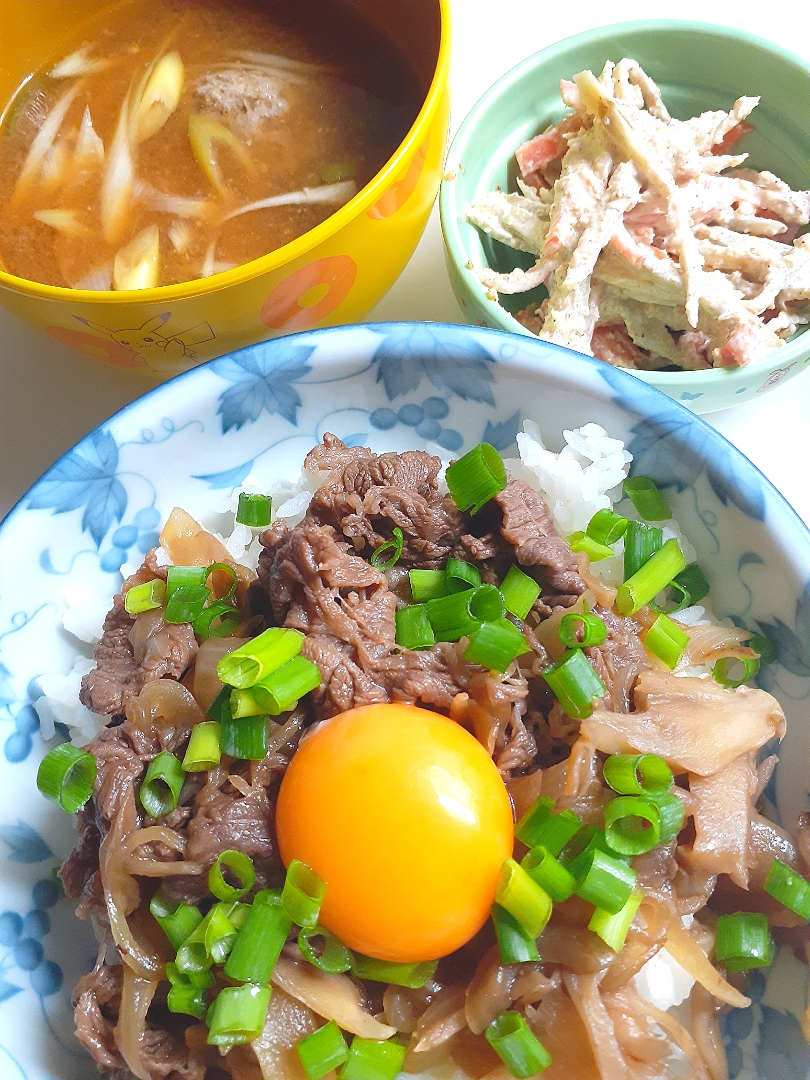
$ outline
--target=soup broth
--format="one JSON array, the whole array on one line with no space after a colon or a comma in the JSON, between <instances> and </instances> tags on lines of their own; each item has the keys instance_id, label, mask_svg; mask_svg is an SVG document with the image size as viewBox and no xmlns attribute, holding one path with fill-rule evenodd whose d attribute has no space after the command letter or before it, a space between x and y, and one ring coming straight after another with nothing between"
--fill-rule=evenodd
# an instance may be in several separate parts
<instances>
[{"instance_id":1,"label":"soup broth","mask_svg":"<svg viewBox=\"0 0 810 1080\"><path fill-rule=\"evenodd\" d=\"M369 181L396 148L416 116L421 100L416 80L392 46L336 0L298 4L278 0L259 3L213 0L139 0L115 7L92 26L85 35L22 86L8 108L0 134L0 260L5 271L40 283L84 289L134 289L176 283L211 275L261 257L317 226Z\"/></svg>"}]
</instances>

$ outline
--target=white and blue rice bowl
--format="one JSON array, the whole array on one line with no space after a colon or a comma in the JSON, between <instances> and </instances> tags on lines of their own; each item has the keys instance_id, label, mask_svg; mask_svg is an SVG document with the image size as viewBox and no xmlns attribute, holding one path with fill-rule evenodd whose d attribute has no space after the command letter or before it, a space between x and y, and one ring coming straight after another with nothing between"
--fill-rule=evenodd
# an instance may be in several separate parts
<instances>
[{"instance_id":1,"label":"white and blue rice bowl","mask_svg":"<svg viewBox=\"0 0 810 1080\"><path fill-rule=\"evenodd\" d=\"M794 511L747 459L699 417L630 375L573 352L560 365L558 347L522 336L461 325L393 323L330 328L269 341L202 365L154 389L103 424L62 457L32 488L0 526L0 1077L7 1080L85 1080L98 1074L73 1036L71 989L96 958L91 934L56 887L53 872L74 844L74 821L37 794L36 767L46 750L33 704L41 692L36 679L45 672L67 673L89 649L62 628L63 592L69 585L112 596L121 583L120 567L137 563L156 542L160 524L176 504L204 519L253 468L271 461L280 474L296 475L305 454L326 432L379 451L441 446L449 458L485 441L513 457L515 436L526 418L537 421L549 449L562 449L562 430L595 421L633 452L632 472L652 477L663 487L711 585L714 613L767 635L776 647L777 661L760 669L759 684L777 696L789 720L780 763L766 793L770 813L790 827L807 807L810 784L810 533ZM728 1013L724 1021L731 1080L807 1080L810 1057L798 1024L806 1003L806 970L782 949L775 970L753 975L753 1008Z\"/></svg>"}]
</instances>

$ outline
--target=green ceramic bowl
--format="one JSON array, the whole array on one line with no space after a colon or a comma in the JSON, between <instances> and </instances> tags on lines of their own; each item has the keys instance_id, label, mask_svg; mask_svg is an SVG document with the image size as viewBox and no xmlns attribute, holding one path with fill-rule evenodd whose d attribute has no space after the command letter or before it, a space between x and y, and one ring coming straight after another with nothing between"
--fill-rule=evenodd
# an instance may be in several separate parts
<instances>
[{"instance_id":1,"label":"green ceramic bowl","mask_svg":"<svg viewBox=\"0 0 810 1080\"><path fill-rule=\"evenodd\" d=\"M441 218L451 282L468 322L528 334L511 314L546 295L543 289L520 295L489 299L473 268L485 265L504 271L533 264L532 256L517 252L483 235L463 218L465 207L498 186L515 191L513 154L520 144L563 116L565 111L559 96L559 81L587 68L599 72L606 60L633 56L657 82L670 113L682 119L709 109L728 109L741 94L762 96L752 118L755 128L741 143L753 168L770 170L796 188L808 188L810 148L810 63L745 32L712 25L669 20L616 24L571 37L538 52L507 73L484 94L462 124L450 149L440 196ZM749 366L733 370L717 369L698 372L633 372L699 414L716 411L751 399L801 372L810 361L810 333L804 332Z\"/></svg>"}]
</instances>

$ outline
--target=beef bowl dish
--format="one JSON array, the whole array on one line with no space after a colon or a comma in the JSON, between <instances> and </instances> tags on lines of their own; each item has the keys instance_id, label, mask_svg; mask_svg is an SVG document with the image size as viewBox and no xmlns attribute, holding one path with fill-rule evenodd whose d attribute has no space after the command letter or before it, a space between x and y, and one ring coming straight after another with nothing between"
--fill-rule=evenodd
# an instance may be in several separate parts
<instances>
[{"instance_id":1,"label":"beef bowl dish","mask_svg":"<svg viewBox=\"0 0 810 1080\"><path fill-rule=\"evenodd\" d=\"M306 333L231 354L151 392L79 443L36 484L0 529L0 655L4 697L0 885L2 1050L21 1075L190 1080L297 1080L416 1077L450 1080L519 1077L652 1078L804 1077L809 1061L805 1007L810 913L806 622L810 537L792 510L749 462L699 419L623 372L540 341L474 328L427 324L378 324Z\"/></svg>"}]
</instances>

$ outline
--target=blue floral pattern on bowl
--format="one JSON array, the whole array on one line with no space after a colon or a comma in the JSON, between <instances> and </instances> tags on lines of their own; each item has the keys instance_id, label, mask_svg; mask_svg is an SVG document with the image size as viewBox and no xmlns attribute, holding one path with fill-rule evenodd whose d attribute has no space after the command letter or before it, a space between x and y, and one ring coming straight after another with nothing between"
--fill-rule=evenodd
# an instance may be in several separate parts
<instances>
[{"instance_id":1,"label":"blue floral pattern on bowl","mask_svg":"<svg viewBox=\"0 0 810 1080\"><path fill-rule=\"evenodd\" d=\"M49 470L0 527L0 1052L0 1076L15 1080L88 1080L96 1071L71 1034L70 987L94 962L92 936L75 919L52 874L73 843L74 821L40 798L35 788L36 765L45 751L36 711L37 677L46 672L66 673L87 649L60 625L66 585L112 593L121 582L121 567L137 562L156 541L160 522L176 504L204 520L258 463L270 463L279 475L294 476L306 451L329 430L351 444L366 443L377 451L432 446L449 458L485 439L509 456L524 418L536 419L552 449L562 446L561 429L595 421L626 441L635 457L634 470L652 476L668 490L677 516L698 552L718 613L767 634L777 650L777 662L762 670L761 683L779 697L789 717L786 751L767 794L786 823L808 807L810 663L810 534L788 505L751 464L710 427L664 395L620 371L568 352L562 368L553 345L479 328L427 323L339 327L270 341L203 365L150 392L94 431ZM724 1029L733 1079L792 1080L808 1076L808 1055L797 1024L806 1003L804 991L758 975L756 1004L748 1013L730 1013Z\"/></svg>"}]
</instances>

